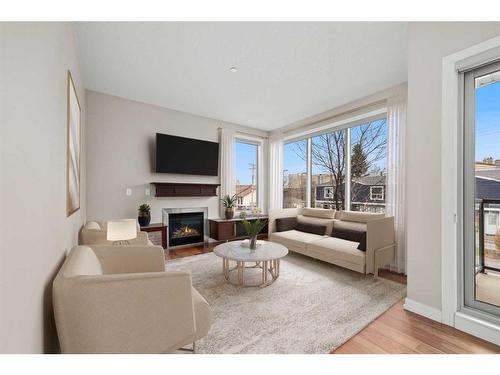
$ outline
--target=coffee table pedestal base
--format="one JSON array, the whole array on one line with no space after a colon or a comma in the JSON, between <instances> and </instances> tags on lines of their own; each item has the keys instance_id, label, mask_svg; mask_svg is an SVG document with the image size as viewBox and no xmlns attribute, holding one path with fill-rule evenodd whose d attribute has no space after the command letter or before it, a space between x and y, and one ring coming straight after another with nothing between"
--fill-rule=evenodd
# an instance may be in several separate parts
<instances>
[{"instance_id":1,"label":"coffee table pedestal base","mask_svg":"<svg viewBox=\"0 0 500 375\"><path fill-rule=\"evenodd\" d=\"M280 276L280 259L276 259L268 261L255 262L255 265L251 266L247 266L245 261L237 261L235 267L231 268L229 264L229 259L224 258L222 259L223 265L223 273L226 280L232 284L240 286L251 287L260 287L262 288L270 285ZM255 269L260 267L261 271L261 283L257 284L245 284L245 269ZM230 272L237 271L237 282L235 283L230 280Z\"/></svg>"}]
</instances>

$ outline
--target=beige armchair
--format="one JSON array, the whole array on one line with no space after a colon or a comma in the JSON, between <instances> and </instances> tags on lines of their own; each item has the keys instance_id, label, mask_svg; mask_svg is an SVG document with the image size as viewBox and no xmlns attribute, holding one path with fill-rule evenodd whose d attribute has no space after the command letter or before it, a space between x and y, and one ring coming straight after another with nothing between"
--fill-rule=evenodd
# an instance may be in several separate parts
<instances>
[{"instance_id":1,"label":"beige armchair","mask_svg":"<svg viewBox=\"0 0 500 375\"><path fill-rule=\"evenodd\" d=\"M211 311L207 302L192 286L190 271L165 272L164 253L160 246L94 246L77 246L73 248L58 273L53 284L53 303L56 325L62 353L169 353L192 343L206 335L211 325Z\"/></svg>"},{"instance_id":2,"label":"beige armchair","mask_svg":"<svg viewBox=\"0 0 500 375\"><path fill-rule=\"evenodd\" d=\"M107 241L107 223L103 223L95 221L90 221L85 224L81 231L80 238L80 245L111 245L112 241ZM140 230L139 226L137 232L137 237L128 241L132 245L140 246L143 245L147 245L152 246L153 244L148 237L148 233Z\"/></svg>"}]
</instances>

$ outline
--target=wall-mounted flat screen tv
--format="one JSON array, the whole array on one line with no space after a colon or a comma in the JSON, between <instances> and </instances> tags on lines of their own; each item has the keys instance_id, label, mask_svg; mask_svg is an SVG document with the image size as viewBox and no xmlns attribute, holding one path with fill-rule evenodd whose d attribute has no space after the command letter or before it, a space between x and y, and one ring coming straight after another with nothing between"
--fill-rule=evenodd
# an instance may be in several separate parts
<instances>
[{"instance_id":1,"label":"wall-mounted flat screen tv","mask_svg":"<svg viewBox=\"0 0 500 375\"><path fill-rule=\"evenodd\" d=\"M156 173L168 173L198 175L218 176L219 143L157 133L156 134Z\"/></svg>"}]
</instances>

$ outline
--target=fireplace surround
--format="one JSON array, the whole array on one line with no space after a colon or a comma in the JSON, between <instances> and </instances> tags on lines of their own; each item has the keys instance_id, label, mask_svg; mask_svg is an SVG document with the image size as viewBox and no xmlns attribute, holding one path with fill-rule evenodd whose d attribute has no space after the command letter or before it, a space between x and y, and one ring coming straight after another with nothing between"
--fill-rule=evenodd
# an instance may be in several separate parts
<instances>
[{"instance_id":1,"label":"fireplace surround","mask_svg":"<svg viewBox=\"0 0 500 375\"><path fill-rule=\"evenodd\" d=\"M162 218L163 222L168 228L167 242L168 248L171 248L187 246L208 242L208 207L194 207L192 208L164 208L162 211Z\"/></svg>"}]
</instances>

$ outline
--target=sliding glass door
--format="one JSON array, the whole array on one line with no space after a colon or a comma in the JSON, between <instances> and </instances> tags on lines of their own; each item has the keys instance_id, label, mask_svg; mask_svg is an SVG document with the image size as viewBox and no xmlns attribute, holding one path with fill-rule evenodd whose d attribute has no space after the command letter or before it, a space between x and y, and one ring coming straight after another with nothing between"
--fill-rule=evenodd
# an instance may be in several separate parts
<instances>
[{"instance_id":1,"label":"sliding glass door","mask_svg":"<svg viewBox=\"0 0 500 375\"><path fill-rule=\"evenodd\" d=\"M469 71L464 74L464 122L463 141L464 148L463 157L463 206L464 262L464 302L465 306L495 315L500 316L500 63L495 63Z\"/></svg>"}]
</instances>

